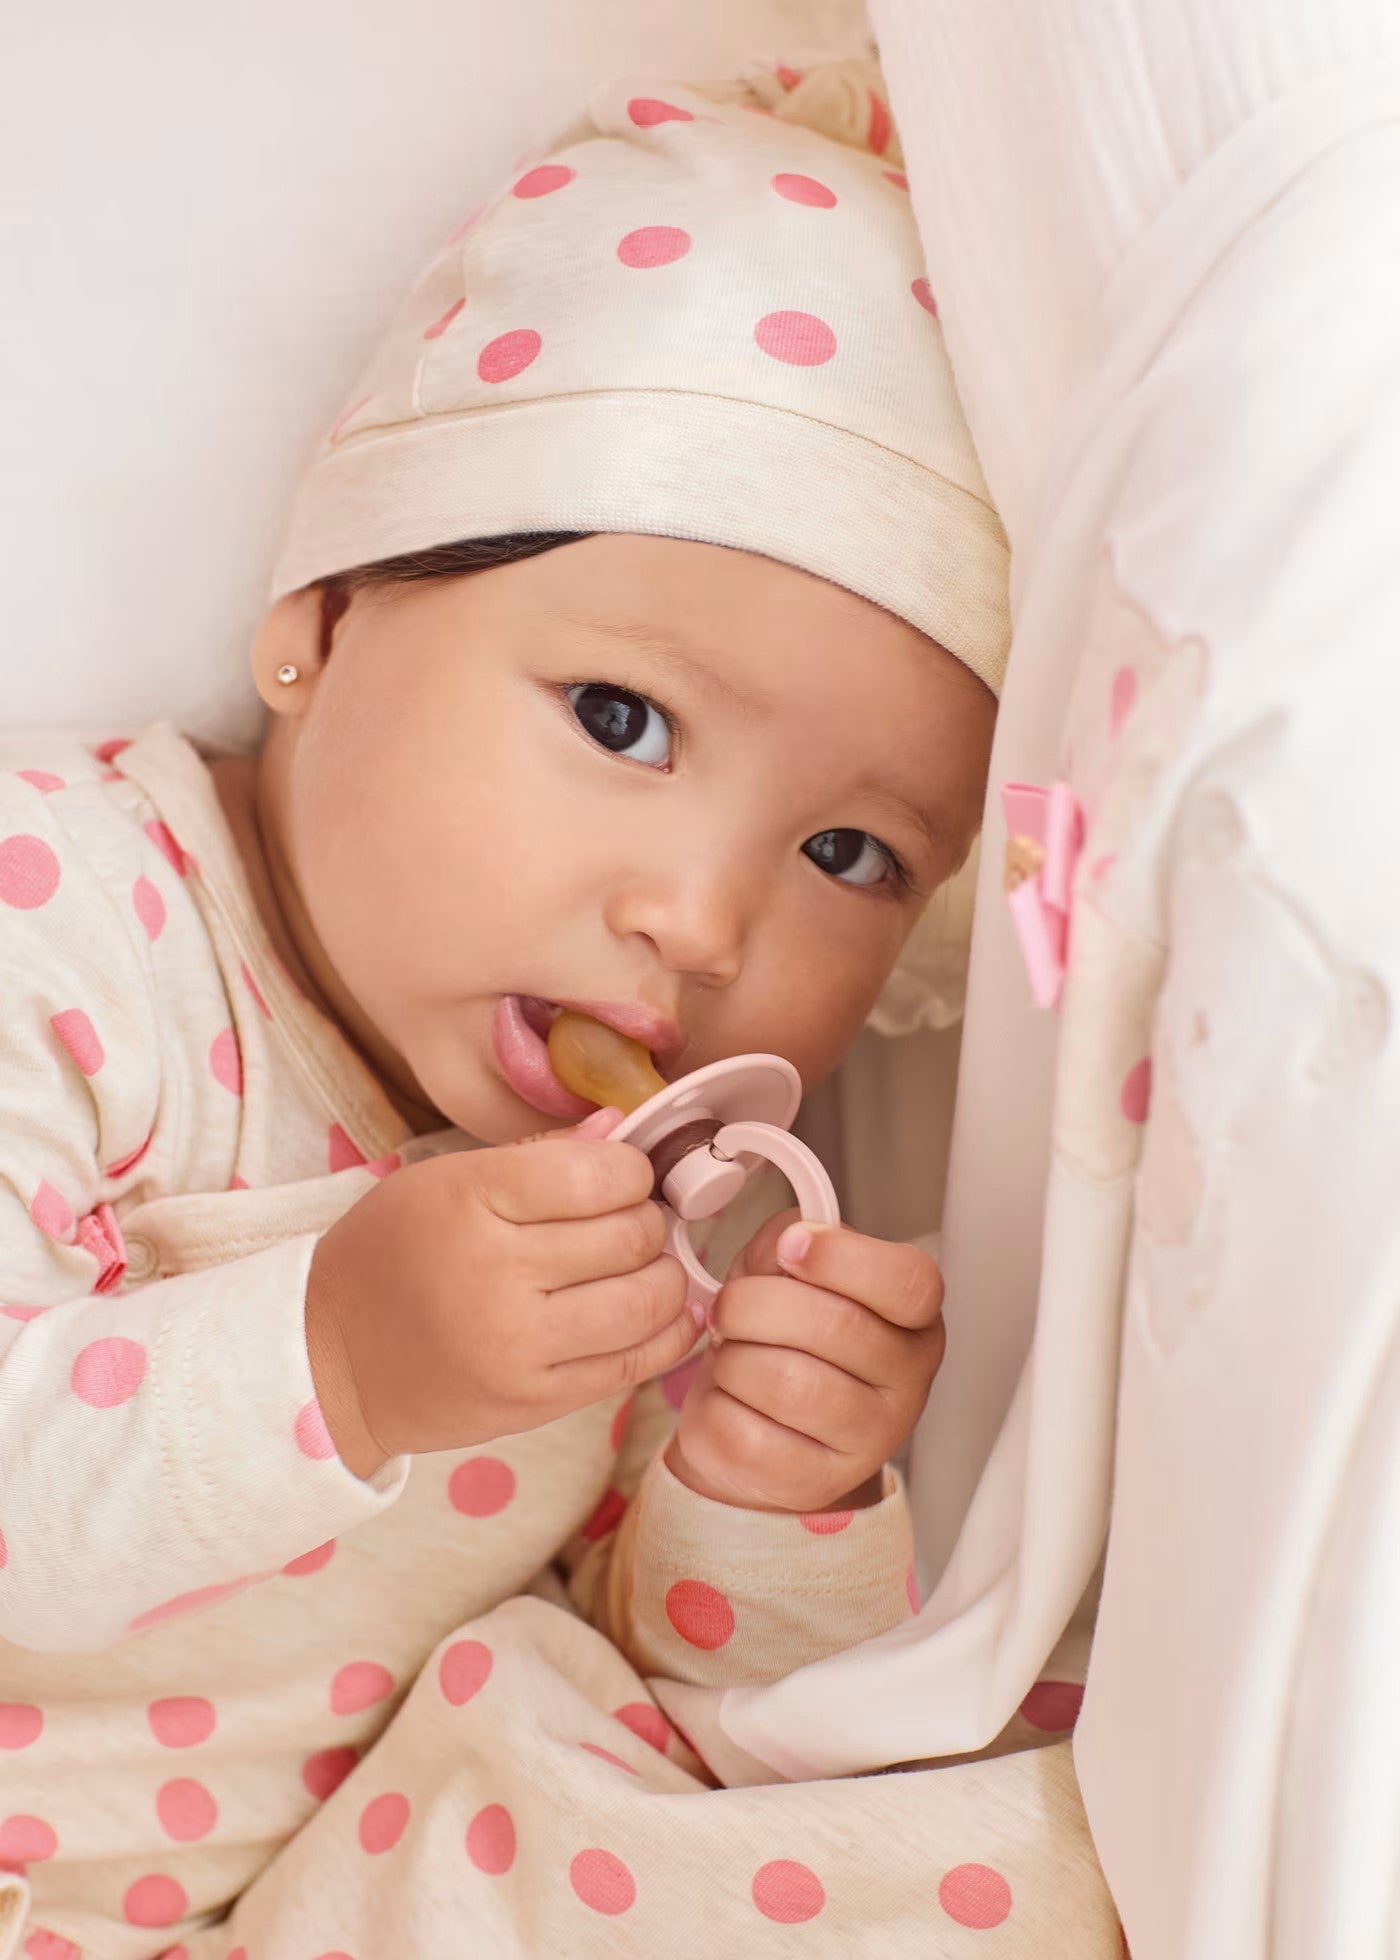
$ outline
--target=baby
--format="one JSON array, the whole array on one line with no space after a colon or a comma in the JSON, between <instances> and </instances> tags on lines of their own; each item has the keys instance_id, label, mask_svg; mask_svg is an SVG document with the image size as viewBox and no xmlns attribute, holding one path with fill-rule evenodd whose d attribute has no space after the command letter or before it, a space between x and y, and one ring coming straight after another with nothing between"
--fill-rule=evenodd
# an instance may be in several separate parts
<instances>
[{"instance_id":1,"label":"baby","mask_svg":"<svg viewBox=\"0 0 1400 1960\"><path fill-rule=\"evenodd\" d=\"M853 62L735 85L610 84L549 159L515 178L423 275L304 482L251 663L271 724L260 756L204 758L166 722L95 753L56 745L0 778L0 1094L0 1863L0 1959L382 1960L401 1955L664 1953L682 1911L741 1952L824 1914L826 1952L927 1950L907 1888L927 1888L926 1843L866 1864L817 1787L790 1786L728 1742L713 1710L724 1687L773 1678L908 1619L911 1533L893 1454L917 1418L942 1353L940 1275L925 1252L782 1214L759 1229L728 1274L702 1351L644 1156L552 1075L543 1034L568 1005L641 1040L668 1081L731 1054L777 1052L817 1085L859 1030L925 901L963 862L978 827L1006 635L1005 552L956 404L877 68Z\"/></svg>"}]
</instances>

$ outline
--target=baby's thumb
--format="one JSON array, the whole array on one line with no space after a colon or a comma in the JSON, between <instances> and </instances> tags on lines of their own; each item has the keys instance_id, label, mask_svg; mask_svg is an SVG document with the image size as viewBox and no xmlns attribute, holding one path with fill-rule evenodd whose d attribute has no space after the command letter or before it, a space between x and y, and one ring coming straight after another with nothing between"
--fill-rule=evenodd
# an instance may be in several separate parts
<instances>
[{"instance_id":1,"label":"baby's thumb","mask_svg":"<svg viewBox=\"0 0 1400 1960\"><path fill-rule=\"evenodd\" d=\"M608 1106L596 1110L576 1124L541 1131L520 1140L524 1142L548 1141L552 1139L581 1137L586 1138L605 1138L624 1118L625 1113L620 1107Z\"/></svg>"}]
</instances>

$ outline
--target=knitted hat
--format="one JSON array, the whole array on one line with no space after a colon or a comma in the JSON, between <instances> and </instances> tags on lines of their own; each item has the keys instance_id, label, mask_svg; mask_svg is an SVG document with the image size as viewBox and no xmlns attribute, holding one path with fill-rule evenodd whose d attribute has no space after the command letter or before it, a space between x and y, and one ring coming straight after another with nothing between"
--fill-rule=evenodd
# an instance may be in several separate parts
<instances>
[{"instance_id":1,"label":"knitted hat","mask_svg":"<svg viewBox=\"0 0 1400 1960\"><path fill-rule=\"evenodd\" d=\"M859 58L797 68L763 63L732 84L622 77L596 90L584 116L455 232L414 287L299 488L273 585L273 599L336 571L457 540L551 530L656 534L746 549L817 575L881 606L941 643L999 693L1008 643L1008 552L956 397L877 62Z\"/></svg>"}]
</instances>

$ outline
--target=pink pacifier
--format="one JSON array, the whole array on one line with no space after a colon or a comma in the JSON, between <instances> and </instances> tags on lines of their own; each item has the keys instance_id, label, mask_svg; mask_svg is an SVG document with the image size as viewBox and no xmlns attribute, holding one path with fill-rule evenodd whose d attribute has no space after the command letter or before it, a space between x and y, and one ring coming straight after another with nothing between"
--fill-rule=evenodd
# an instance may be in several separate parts
<instances>
[{"instance_id":1,"label":"pink pacifier","mask_svg":"<svg viewBox=\"0 0 1400 1960\"><path fill-rule=\"evenodd\" d=\"M790 1182L804 1220L834 1225L841 1221L835 1190L819 1158L788 1130L801 1101L801 1080L794 1066L773 1054L750 1054L715 1062L682 1077L637 1106L608 1135L607 1141L629 1142L649 1156L657 1173L653 1195L669 1215L666 1249L681 1262L690 1283L690 1296L708 1308L722 1286L701 1264L690 1242L689 1221L714 1217L728 1205L765 1161L774 1164Z\"/></svg>"}]
</instances>

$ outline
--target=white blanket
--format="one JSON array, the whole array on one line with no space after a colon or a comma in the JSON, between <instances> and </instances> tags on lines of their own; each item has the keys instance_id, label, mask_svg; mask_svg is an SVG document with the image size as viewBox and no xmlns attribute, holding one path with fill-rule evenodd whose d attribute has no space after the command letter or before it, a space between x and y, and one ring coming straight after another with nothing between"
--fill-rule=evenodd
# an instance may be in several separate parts
<instances>
[{"instance_id":1,"label":"white blanket","mask_svg":"<svg viewBox=\"0 0 1400 1960\"><path fill-rule=\"evenodd\" d=\"M877 0L874 13L942 315L984 464L1016 550L1016 632L993 778L1069 783L1086 815L1061 1015L1033 1013L999 887L1000 820L989 819L945 1227L952 1340L912 1458L933 1593L916 1628L725 1704L724 1724L742 1745L798 1774L977 1746L1005 1719L1095 1568L1114 1495L1103 1602L1076 1754L1092 1828L1136 1960L1377 1960L1393 1951L1400 1814L1400 1598L1397 1589L1400 1066L1391 1024L1400 964L1400 912L1387 898L1398 845L1395 464L1400 444L1400 20L1379 5L1238 9L936 4Z\"/></svg>"}]
</instances>

